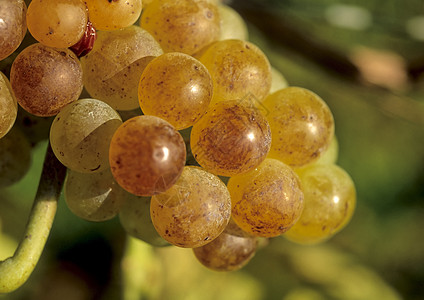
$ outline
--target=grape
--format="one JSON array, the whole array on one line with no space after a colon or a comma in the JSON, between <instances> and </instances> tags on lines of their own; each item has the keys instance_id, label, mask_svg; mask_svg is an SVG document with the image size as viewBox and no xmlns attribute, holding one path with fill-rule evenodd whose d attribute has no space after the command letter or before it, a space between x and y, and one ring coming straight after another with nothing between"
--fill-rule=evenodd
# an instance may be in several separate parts
<instances>
[{"instance_id":1,"label":"grape","mask_svg":"<svg viewBox=\"0 0 424 300\"><path fill-rule=\"evenodd\" d=\"M221 21L220 20L221 29L220 40L233 39L244 40L248 40L248 31L247 26L245 22L238 12L229 6L222 4L217 6L219 14Z\"/></svg>"},{"instance_id":2,"label":"grape","mask_svg":"<svg viewBox=\"0 0 424 300\"><path fill-rule=\"evenodd\" d=\"M229 193L224 183L216 176L198 167L190 166L186 166L177 182L170 189L163 193L153 196L151 200L151 215L152 221L158 233L170 243L180 247L192 248L201 246L206 244L220 235L230 220L231 212L231 201Z\"/></svg>"},{"instance_id":3,"label":"grape","mask_svg":"<svg viewBox=\"0 0 424 300\"><path fill-rule=\"evenodd\" d=\"M134 24L139 17L142 9L142 0L85 0L84 1L89 11L89 19L97 30L115 30L127 27Z\"/></svg>"},{"instance_id":4,"label":"grape","mask_svg":"<svg viewBox=\"0 0 424 300\"><path fill-rule=\"evenodd\" d=\"M208 71L198 60L186 54L174 52L161 55L148 64L143 72L140 80L138 93L139 97L140 106L145 115L154 115L162 118L169 122L178 130L192 126L205 112L211 100L213 91L212 80Z\"/></svg>"},{"instance_id":5,"label":"grape","mask_svg":"<svg viewBox=\"0 0 424 300\"><path fill-rule=\"evenodd\" d=\"M209 108L208 110L198 122L194 124L191 133L191 150L197 162L208 171L217 175L230 176L247 172L258 166L265 158L269 150L271 142L271 132L267 121L255 107L244 104L244 102L232 100L219 102Z\"/></svg>"},{"instance_id":6,"label":"grape","mask_svg":"<svg viewBox=\"0 0 424 300\"><path fill-rule=\"evenodd\" d=\"M306 89L298 87L289 87L278 91L270 95L264 100L262 104L269 112L267 116L271 129L272 135L272 143L269 157L278 159L291 166L298 167L316 160L328 147L334 134L334 122L332 114L325 102L316 94Z\"/></svg>"},{"instance_id":7,"label":"grape","mask_svg":"<svg viewBox=\"0 0 424 300\"><path fill-rule=\"evenodd\" d=\"M76 216L89 221L98 222L109 220L117 215L125 199L126 193L115 181L109 169L103 171L91 174L75 172L69 169L66 179L64 190L65 199L68 207Z\"/></svg>"},{"instance_id":8,"label":"grape","mask_svg":"<svg viewBox=\"0 0 424 300\"><path fill-rule=\"evenodd\" d=\"M280 71L271 66L272 83L270 91L270 94L282 89L288 87L288 83L287 81Z\"/></svg>"},{"instance_id":9,"label":"grape","mask_svg":"<svg viewBox=\"0 0 424 300\"><path fill-rule=\"evenodd\" d=\"M303 195L298 177L290 167L278 160L268 158L255 169L245 174L234 176L230 178L227 186L231 195L232 203L232 216L237 225L243 230L253 235L263 237L274 237L280 235L285 232L296 223L301 214L303 207Z\"/></svg>"},{"instance_id":10,"label":"grape","mask_svg":"<svg viewBox=\"0 0 424 300\"><path fill-rule=\"evenodd\" d=\"M169 123L155 116L146 116L144 115L131 118L122 124L114 134L110 146L110 154L109 158L112 171L115 178L120 185L129 192L139 196L150 196L164 191L171 187L177 180L181 173L184 167L186 156L186 148L183 139L177 130Z\"/></svg>"},{"instance_id":11,"label":"grape","mask_svg":"<svg viewBox=\"0 0 424 300\"><path fill-rule=\"evenodd\" d=\"M354 184L351 178L343 169L336 165L329 164L323 165L314 164L296 171L299 175L304 193L304 209L297 223L288 231L283 236L294 242L305 244L317 243L326 240L342 229L350 220L355 209L356 195Z\"/></svg>"},{"instance_id":12,"label":"grape","mask_svg":"<svg viewBox=\"0 0 424 300\"><path fill-rule=\"evenodd\" d=\"M163 0L150 3L145 9L141 17L140 26L150 32L160 44L165 52L182 52L191 55L218 39L220 34L220 20L218 10L216 5L204 1L186 0Z\"/></svg>"},{"instance_id":13,"label":"grape","mask_svg":"<svg viewBox=\"0 0 424 300\"><path fill-rule=\"evenodd\" d=\"M102 171L109 167L108 156L109 158L109 145L113 134L122 123L122 121L118 113L105 103L99 100L93 99L82 99L65 106L55 118L52 124L50 132L50 140L52 147L54 153L60 162L70 169L78 172L87 173Z\"/></svg>"},{"instance_id":14,"label":"grape","mask_svg":"<svg viewBox=\"0 0 424 300\"><path fill-rule=\"evenodd\" d=\"M31 146L23 133L18 128L14 127L0 140L0 187L4 187L9 186L19 181L27 172L30 166L31 160Z\"/></svg>"},{"instance_id":15,"label":"grape","mask_svg":"<svg viewBox=\"0 0 424 300\"><path fill-rule=\"evenodd\" d=\"M126 232L130 235L154 246L160 247L171 245L159 235L153 225L150 215L150 207L151 197L140 197L127 193L125 201L119 213L119 217L121 224Z\"/></svg>"},{"instance_id":16,"label":"grape","mask_svg":"<svg viewBox=\"0 0 424 300\"><path fill-rule=\"evenodd\" d=\"M312 163L319 164L334 164L337 162L339 149L338 146L338 141L335 135L334 135L331 141L329 146L323 154L315 161Z\"/></svg>"},{"instance_id":17,"label":"grape","mask_svg":"<svg viewBox=\"0 0 424 300\"><path fill-rule=\"evenodd\" d=\"M255 45L246 41L231 39L233 40L225 40L214 43L210 46L199 56L199 60L206 66L212 76L214 87L212 103L219 101L226 100L243 99L250 93L259 101L268 95L271 85L272 78L271 75L271 68L268 60L264 53Z\"/></svg>"},{"instance_id":18,"label":"grape","mask_svg":"<svg viewBox=\"0 0 424 300\"><path fill-rule=\"evenodd\" d=\"M82 37L86 28L88 16L85 4L80 0L32 0L28 7L27 20L28 29L33 37L38 41L49 47L62 48L67 48L78 42Z\"/></svg>"},{"instance_id":19,"label":"grape","mask_svg":"<svg viewBox=\"0 0 424 300\"><path fill-rule=\"evenodd\" d=\"M3 60L11 54L18 48L25 36L27 29L26 19L27 7L23 0L0 0L0 18L1 22L0 31L0 60Z\"/></svg>"},{"instance_id":20,"label":"grape","mask_svg":"<svg viewBox=\"0 0 424 300\"><path fill-rule=\"evenodd\" d=\"M253 257L256 251L257 245L256 238L252 237L234 235L226 229L218 237L206 245L192 249L196 258L205 266L213 270L220 271L232 271L240 269L248 263Z\"/></svg>"},{"instance_id":21,"label":"grape","mask_svg":"<svg viewBox=\"0 0 424 300\"><path fill-rule=\"evenodd\" d=\"M11 85L19 104L26 110L32 114L45 117L56 115L62 107L78 99L83 87L82 80L82 71L80 63L77 57L70 50L53 48L38 43L25 48L16 58L12 66L10 77Z\"/></svg>"},{"instance_id":22,"label":"grape","mask_svg":"<svg viewBox=\"0 0 424 300\"><path fill-rule=\"evenodd\" d=\"M160 46L148 32L137 26L131 26L125 29L114 31L99 31L97 39L91 52L81 58L81 62L84 73L83 79L85 87L91 97L105 101L115 109L120 110L133 110L139 106L137 90L140 77L147 64L155 57L164 54Z\"/></svg>"},{"instance_id":23,"label":"grape","mask_svg":"<svg viewBox=\"0 0 424 300\"><path fill-rule=\"evenodd\" d=\"M16 119L18 107L17 106L17 101L11 88L9 81L5 75L0 71L0 139L9 132L13 125Z\"/></svg>"}]
</instances>

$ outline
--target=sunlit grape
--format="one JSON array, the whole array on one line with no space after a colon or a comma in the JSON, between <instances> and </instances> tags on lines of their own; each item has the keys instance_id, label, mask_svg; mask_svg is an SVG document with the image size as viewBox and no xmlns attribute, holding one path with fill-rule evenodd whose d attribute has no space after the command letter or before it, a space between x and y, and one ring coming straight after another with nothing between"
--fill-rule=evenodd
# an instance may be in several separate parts
<instances>
[{"instance_id":1,"label":"sunlit grape","mask_svg":"<svg viewBox=\"0 0 424 300\"><path fill-rule=\"evenodd\" d=\"M230 219L231 213L231 199L225 184L216 176L198 167L186 166L180 177L177 181L170 189L163 193L153 196L151 200L151 215L153 224L160 235L169 242L177 246L190 248L202 246L219 236L225 228Z\"/></svg>"},{"instance_id":2,"label":"sunlit grape","mask_svg":"<svg viewBox=\"0 0 424 300\"><path fill-rule=\"evenodd\" d=\"M268 237L275 237L285 232L296 223L300 216L303 208L303 195L298 177L291 168L278 160L267 158L264 162L252 171L244 174L231 177L227 185L231 195L232 205L232 216L237 225L245 231L255 236Z\"/></svg>"},{"instance_id":3,"label":"sunlit grape","mask_svg":"<svg viewBox=\"0 0 424 300\"><path fill-rule=\"evenodd\" d=\"M88 20L88 16L85 4L82 0L32 0L28 8L27 17L27 21L28 29L34 38L45 45L58 48L66 48L72 46L80 40L84 33Z\"/></svg>"},{"instance_id":4,"label":"sunlit grape","mask_svg":"<svg viewBox=\"0 0 424 300\"><path fill-rule=\"evenodd\" d=\"M78 172L87 173L102 171L109 167L109 146L112 136L116 130L122 123L121 119L118 113L105 103L99 100L93 99L81 99L70 104L63 108L55 118L52 124L50 132L50 140L53 151L58 159L68 168Z\"/></svg>"},{"instance_id":5,"label":"sunlit grape","mask_svg":"<svg viewBox=\"0 0 424 300\"><path fill-rule=\"evenodd\" d=\"M248 40L248 31L247 26L245 22L238 12L228 5L221 4L217 6L219 12L221 29L220 40L233 39Z\"/></svg>"},{"instance_id":6,"label":"sunlit grape","mask_svg":"<svg viewBox=\"0 0 424 300\"><path fill-rule=\"evenodd\" d=\"M268 112L267 118L271 127L272 137L272 143L269 156L280 160L289 165L296 167L304 165L317 159L329 146L334 134L334 122L332 114L329 108L323 100L316 94L306 89L298 87L289 87L278 91L270 95L264 100L262 104Z\"/></svg>"},{"instance_id":7,"label":"sunlit grape","mask_svg":"<svg viewBox=\"0 0 424 300\"><path fill-rule=\"evenodd\" d=\"M91 52L81 58L81 62L84 73L83 79L85 87L91 97L105 101L114 108L118 110L131 110L139 107L138 97L137 93L139 80L142 73L147 64L154 58L162 54L163 52L160 46L148 32L137 26L131 26L125 29L114 31L99 31L97 39Z\"/></svg>"},{"instance_id":8,"label":"sunlit grape","mask_svg":"<svg viewBox=\"0 0 424 300\"><path fill-rule=\"evenodd\" d=\"M144 113L148 115L154 115L162 118L169 122L178 130L192 126L205 112L211 100L213 91L212 80L208 71L198 60L186 54L174 52L161 55L148 64L143 72L140 80L138 93L139 97L140 106Z\"/></svg>"},{"instance_id":9,"label":"sunlit grape","mask_svg":"<svg viewBox=\"0 0 424 300\"><path fill-rule=\"evenodd\" d=\"M269 92L270 94L282 89L288 87L288 83L287 81L281 72L275 68L271 66L272 83L271 88Z\"/></svg>"},{"instance_id":10,"label":"sunlit grape","mask_svg":"<svg viewBox=\"0 0 424 300\"><path fill-rule=\"evenodd\" d=\"M127 27L134 24L139 17L142 9L142 0L84 0L85 3L89 11L89 19L97 30L115 30Z\"/></svg>"},{"instance_id":11,"label":"sunlit grape","mask_svg":"<svg viewBox=\"0 0 424 300\"><path fill-rule=\"evenodd\" d=\"M51 116L55 115L66 105L78 99L83 87L82 80L82 71L80 63L78 59L73 52L67 49L62 49L52 48L38 43L25 48L17 57L13 63L10 76L11 85L18 102L24 109L33 114L39 116Z\"/></svg>"},{"instance_id":12,"label":"sunlit grape","mask_svg":"<svg viewBox=\"0 0 424 300\"><path fill-rule=\"evenodd\" d=\"M269 150L271 139L271 134L267 120L261 114L257 109L240 101L223 101L211 106L208 110L198 122L194 124L191 133L191 150L197 162L207 170L217 175L228 176L244 173L258 166L265 158Z\"/></svg>"},{"instance_id":13,"label":"sunlit grape","mask_svg":"<svg viewBox=\"0 0 424 300\"><path fill-rule=\"evenodd\" d=\"M336 165L330 164L313 164L313 165L297 170L304 193L304 209L297 223L288 231L284 234L289 240L304 244L310 244L320 242L329 238L342 229L350 220L355 209L356 201L356 194L354 184L349 175L341 168Z\"/></svg>"},{"instance_id":14,"label":"sunlit grape","mask_svg":"<svg viewBox=\"0 0 424 300\"><path fill-rule=\"evenodd\" d=\"M3 60L11 54L18 48L25 36L27 29L26 19L27 7L24 0L0 0L0 60Z\"/></svg>"},{"instance_id":15,"label":"sunlit grape","mask_svg":"<svg viewBox=\"0 0 424 300\"><path fill-rule=\"evenodd\" d=\"M186 149L185 144L180 134L172 125L160 118L153 116L144 116L133 117L122 124L115 133L110 144L110 154L109 158L112 171L115 178L120 185L129 192L139 196L149 196L163 192L168 189L176 182L184 167L186 156Z\"/></svg>"},{"instance_id":16,"label":"sunlit grape","mask_svg":"<svg viewBox=\"0 0 424 300\"><path fill-rule=\"evenodd\" d=\"M68 207L76 216L89 221L98 222L105 221L111 219L117 215L125 199L126 192L116 183L109 169L103 171L91 174L75 172L69 169L66 179L64 190L65 199Z\"/></svg>"},{"instance_id":17,"label":"sunlit grape","mask_svg":"<svg viewBox=\"0 0 424 300\"><path fill-rule=\"evenodd\" d=\"M218 40L220 33L220 20L217 6L206 1L184 0L162 0L160 1L154 1L147 6L143 12L140 23L140 26L150 32L160 44L165 52L172 52L176 51L185 53L191 55L214 41Z\"/></svg>"},{"instance_id":18,"label":"sunlit grape","mask_svg":"<svg viewBox=\"0 0 424 300\"><path fill-rule=\"evenodd\" d=\"M11 129L16 119L18 110L17 103L16 99L10 85L10 83L6 76L0 71L0 139Z\"/></svg>"}]
</instances>

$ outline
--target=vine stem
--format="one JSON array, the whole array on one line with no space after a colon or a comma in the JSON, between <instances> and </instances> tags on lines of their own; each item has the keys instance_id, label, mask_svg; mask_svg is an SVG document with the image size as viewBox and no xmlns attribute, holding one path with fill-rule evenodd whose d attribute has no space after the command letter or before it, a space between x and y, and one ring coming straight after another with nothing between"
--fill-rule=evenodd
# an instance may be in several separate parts
<instances>
[{"instance_id":1,"label":"vine stem","mask_svg":"<svg viewBox=\"0 0 424 300\"><path fill-rule=\"evenodd\" d=\"M55 156L49 143L47 149L42 172L37 191L28 221L23 239L20 242L13 256L3 261L0 261L0 293L9 293L17 289L25 283L33 271L42 253L51 229L54 218L56 214L58 201L63 185L66 174L66 167L61 164Z\"/></svg>"}]
</instances>

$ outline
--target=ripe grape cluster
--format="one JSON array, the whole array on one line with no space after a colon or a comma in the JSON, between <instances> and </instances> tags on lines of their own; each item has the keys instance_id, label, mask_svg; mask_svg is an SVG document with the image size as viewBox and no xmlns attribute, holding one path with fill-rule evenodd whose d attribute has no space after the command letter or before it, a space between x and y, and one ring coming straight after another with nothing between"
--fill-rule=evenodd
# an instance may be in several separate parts
<instances>
[{"instance_id":1,"label":"ripe grape cluster","mask_svg":"<svg viewBox=\"0 0 424 300\"><path fill-rule=\"evenodd\" d=\"M192 0L84 0L32 0L27 9L24 0L0 0L0 17L5 25L0 27L0 60L10 64L10 75L0 74L0 185L14 184L26 170L31 144L14 125L22 114L26 123L35 126L49 119L49 140L55 156L68 170L64 193L67 205L74 214L88 221L106 221L118 215L122 225L128 234L156 246L174 245L193 249L194 254L203 265L216 270L236 270L245 265L254 255L260 238L285 237L293 242L308 244L325 241L345 226L351 218L355 208L355 187L349 175L336 164L338 149L332 113L324 101L312 91L299 87L288 86L282 74L272 67L263 51L248 40L247 27L238 13L220 1ZM22 43L27 29L36 42ZM15 52L21 43L22 52Z\"/></svg>"}]
</instances>

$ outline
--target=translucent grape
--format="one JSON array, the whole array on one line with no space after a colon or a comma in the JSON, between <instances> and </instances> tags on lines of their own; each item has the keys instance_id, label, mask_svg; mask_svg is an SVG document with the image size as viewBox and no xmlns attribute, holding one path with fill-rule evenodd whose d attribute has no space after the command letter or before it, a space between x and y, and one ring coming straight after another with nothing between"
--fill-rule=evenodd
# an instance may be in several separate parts
<instances>
[{"instance_id":1,"label":"translucent grape","mask_svg":"<svg viewBox=\"0 0 424 300\"><path fill-rule=\"evenodd\" d=\"M120 110L131 110L139 107L138 96L138 84L142 73L147 64L155 57L161 55L163 52L160 46L148 32L137 26L131 26L125 29L114 31L99 31L97 39L91 52L81 58L81 62L84 73L83 79L85 87L91 97L105 101L115 109Z\"/></svg>"},{"instance_id":2,"label":"translucent grape","mask_svg":"<svg viewBox=\"0 0 424 300\"><path fill-rule=\"evenodd\" d=\"M119 215L120 222L126 233L145 242L157 247L161 247L171 245L159 235L153 225L150 215L150 207L151 197L140 197L127 193L124 204L121 208Z\"/></svg>"},{"instance_id":3,"label":"translucent grape","mask_svg":"<svg viewBox=\"0 0 424 300\"><path fill-rule=\"evenodd\" d=\"M87 173L102 171L109 167L109 145L113 134L122 123L122 121L118 113L105 103L99 100L93 99L81 99L63 108L55 118L52 124L50 132L50 140L53 151L60 162L70 169L78 172Z\"/></svg>"},{"instance_id":4,"label":"translucent grape","mask_svg":"<svg viewBox=\"0 0 424 300\"><path fill-rule=\"evenodd\" d=\"M27 17L27 21L28 29L34 38L41 43L50 47L61 48L67 48L73 45L79 41L83 35L88 21L88 16L85 4L82 0L32 0L28 8Z\"/></svg>"},{"instance_id":5,"label":"translucent grape","mask_svg":"<svg viewBox=\"0 0 424 300\"><path fill-rule=\"evenodd\" d=\"M247 172L258 166L265 158L268 153L271 142L271 132L267 121L257 109L240 101L222 101L210 107L200 120L193 126L190 140L191 150L197 162L207 170L217 175L230 176Z\"/></svg>"},{"instance_id":6,"label":"translucent grape","mask_svg":"<svg viewBox=\"0 0 424 300\"><path fill-rule=\"evenodd\" d=\"M315 161L312 163L319 164L336 164L338 157L339 148L338 143L337 137L334 135L331 141L329 146L323 154Z\"/></svg>"},{"instance_id":7,"label":"translucent grape","mask_svg":"<svg viewBox=\"0 0 424 300\"><path fill-rule=\"evenodd\" d=\"M66 105L78 99L83 87L82 78L82 71L80 62L73 52L67 49L63 49L51 48L38 43L25 48L16 58L12 66L10 77L11 85L19 104L26 110L32 114L39 116L51 116L55 115Z\"/></svg>"},{"instance_id":8,"label":"translucent grape","mask_svg":"<svg viewBox=\"0 0 424 300\"><path fill-rule=\"evenodd\" d=\"M272 78L271 75L271 68L268 60L264 53L256 46L250 42L232 39L234 40L225 40L214 43L210 46L199 56L199 60L204 64L209 71L212 77L214 86L213 98L212 103L219 101L226 100L243 99L250 93L259 101L268 95L271 85Z\"/></svg>"},{"instance_id":9,"label":"translucent grape","mask_svg":"<svg viewBox=\"0 0 424 300\"><path fill-rule=\"evenodd\" d=\"M148 64L143 72L140 80L138 93L139 97L140 106L144 113L148 115L154 115L162 118L169 122L178 130L192 126L205 112L211 100L213 91L212 80L208 71L198 60L186 54L174 52L161 55Z\"/></svg>"},{"instance_id":10,"label":"translucent grape","mask_svg":"<svg viewBox=\"0 0 424 300\"><path fill-rule=\"evenodd\" d=\"M75 172L69 169L66 179L64 190L65 199L68 207L76 216L89 221L98 222L109 220L117 215L125 199L126 193L115 181L109 169L103 171L91 174Z\"/></svg>"},{"instance_id":11,"label":"translucent grape","mask_svg":"<svg viewBox=\"0 0 424 300\"><path fill-rule=\"evenodd\" d=\"M246 265L251 260L255 254L257 246L256 238L252 237L234 235L226 229L218 237L211 242L201 247L194 248L193 251L197 259L205 266L213 270L220 271L234 271L239 269Z\"/></svg>"},{"instance_id":12,"label":"translucent grape","mask_svg":"<svg viewBox=\"0 0 424 300\"><path fill-rule=\"evenodd\" d=\"M30 166L31 160L31 146L23 133L17 128L13 127L4 137L0 139L0 187L4 187L9 186L19 181L27 172Z\"/></svg>"},{"instance_id":13,"label":"translucent grape","mask_svg":"<svg viewBox=\"0 0 424 300\"><path fill-rule=\"evenodd\" d=\"M271 88L269 92L270 94L287 87L289 86L287 81L283 75L280 71L271 66L272 83Z\"/></svg>"},{"instance_id":14,"label":"translucent grape","mask_svg":"<svg viewBox=\"0 0 424 300\"><path fill-rule=\"evenodd\" d=\"M184 0L162 0L160 1L154 1L145 8L141 17L140 26L150 32L160 44L165 52L182 52L191 55L198 51L207 45L219 39L220 31L220 20L217 6L206 1Z\"/></svg>"},{"instance_id":15,"label":"translucent grape","mask_svg":"<svg viewBox=\"0 0 424 300\"><path fill-rule=\"evenodd\" d=\"M97 30L115 30L127 27L134 24L139 17L142 9L142 0L84 0L85 3L89 11L89 19Z\"/></svg>"},{"instance_id":16,"label":"translucent grape","mask_svg":"<svg viewBox=\"0 0 424 300\"><path fill-rule=\"evenodd\" d=\"M280 235L285 232L294 225L299 218L303 208L303 195L298 177L290 167L278 160L267 158L264 162L255 169L245 174L231 177L227 185L232 201L232 216L237 225L245 231L255 236L268 237L274 237Z\"/></svg>"},{"instance_id":17,"label":"translucent grape","mask_svg":"<svg viewBox=\"0 0 424 300\"><path fill-rule=\"evenodd\" d=\"M248 40L248 31L247 26L245 22L238 12L231 7L227 5L222 4L217 6L220 18L221 32L219 40L231 39Z\"/></svg>"},{"instance_id":18,"label":"translucent grape","mask_svg":"<svg viewBox=\"0 0 424 300\"><path fill-rule=\"evenodd\" d=\"M163 193L153 196L151 200L151 213L152 221L158 233L169 242L177 246L190 248L202 246L213 240L221 234L229 222L231 214L231 201L229 193L224 183L216 176L198 167L186 166L179 179L170 189Z\"/></svg>"},{"instance_id":19,"label":"translucent grape","mask_svg":"<svg viewBox=\"0 0 424 300\"><path fill-rule=\"evenodd\" d=\"M269 156L280 160L293 167L298 167L316 160L329 146L334 134L334 122L332 114L329 108L323 100L316 94L306 89L298 87L289 87L278 91L270 95L264 100L262 104L269 112L267 116L271 129L272 135L272 143Z\"/></svg>"},{"instance_id":20,"label":"translucent grape","mask_svg":"<svg viewBox=\"0 0 424 300\"><path fill-rule=\"evenodd\" d=\"M350 220L355 209L356 201L356 194L354 184L349 175L341 168L336 165L329 164L325 165L314 164L310 166L297 170L302 186L304 193L304 209L297 223L288 231L283 235L287 238L292 241L304 244L308 244L317 243L327 239L342 229Z\"/></svg>"},{"instance_id":21,"label":"translucent grape","mask_svg":"<svg viewBox=\"0 0 424 300\"><path fill-rule=\"evenodd\" d=\"M0 28L0 60L3 60L11 54L18 48L25 36L27 28L26 19L27 7L24 0L0 0L0 20L2 20Z\"/></svg>"},{"instance_id":22,"label":"translucent grape","mask_svg":"<svg viewBox=\"0 0 424 300\"><path fill-rule=\"evenodd\" d=\"M149 196L163 192L171 187L177 180L183 170L186 157L186 149L184 141L180 134L172 125L160 118L153 116L146 116L144 115L131 118L122 124L115 133L110 144L110 164L114 177L121 186L129 192L139 196Z\"/></svg>"},{"instance_id":23,"label":"translucent grape","mask_svg":"<svg viewBox=\"0 0 424 300\"><path fill-rule=\"evenodd\" d=\"M9 81L5 75L0 71L0 139L9 132L13 125L16 119L18 109L17 105L17 101L11 88Z\"/></svg>"}]
</instances>

